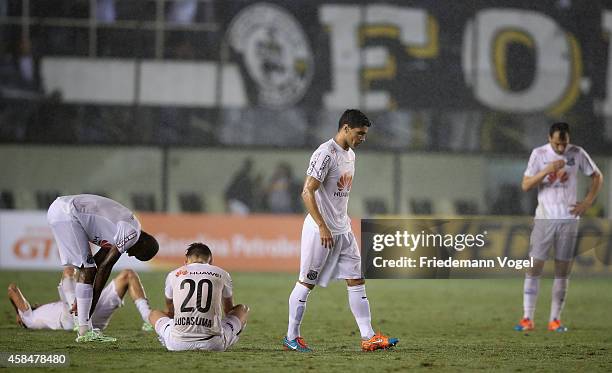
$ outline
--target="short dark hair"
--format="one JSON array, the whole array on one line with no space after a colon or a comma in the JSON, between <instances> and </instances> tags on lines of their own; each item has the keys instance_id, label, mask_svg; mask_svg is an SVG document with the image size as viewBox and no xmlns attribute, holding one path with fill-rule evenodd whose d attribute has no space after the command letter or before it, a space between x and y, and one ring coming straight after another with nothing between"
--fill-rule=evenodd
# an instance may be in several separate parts
<instances>
[{"instance_id":1,"label":"short dark hair","mask_svg":"<svg viewBox=\"0 0 612 373\"><path fill-rule=\"evenodd\" d=\"M190 244L187 249L185 253L186 257L200 257L204 259L210 259L212 255L210 248L206 245L202 243L198 242L193 242L195 243Z\"/></svg>"},{"instance_id":2,"label":"short dark hair","mask_svg":"<svg viewBox=\"0 0 612 373\"><path fill-rule=\"evenodd\" d=\"M156 255L159 250L159 245L156 239L151 235L144 231L141 231L139 238L135 244L129 249L132 254L136 258L141 261L147 261L151 259Z\"/></svg>"},{"instance_id":3,"label":"short dark hair","mask_svg":"<svg viewBox=\"0 0 612 373\"><path fill-rule=\"evenodd\" d=\"M342 128L345 123L351 128L357 128L365 126L369 128L372 124L365 114L359 110L355 109L347 109L341 116L339 121L338 130Z\"/></svg>"},{"instance_id":4,"label":"short dark hair","mask_svg":"<svg viewBox=\"0 0 612 373\"><path fill-rule=\"evenodd\" d=\"M561 140L565 140L567 136L570 132L569 128L569 124L565 122L557 122L551 125L549 132L549 136L552 137L555 132L559 131L559 137Z\"/></svg>"}]
</instances>

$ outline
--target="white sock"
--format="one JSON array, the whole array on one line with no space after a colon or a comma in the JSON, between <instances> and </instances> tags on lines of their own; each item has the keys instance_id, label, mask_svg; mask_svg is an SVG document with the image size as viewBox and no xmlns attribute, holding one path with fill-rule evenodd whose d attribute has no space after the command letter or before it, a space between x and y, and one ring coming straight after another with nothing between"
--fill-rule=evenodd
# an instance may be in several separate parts
<instances>
[{"instance_id":1,"label":"white sock","mask_svg":"<svg viewBox=\"0 0 612 373\"><path fill-rule=\"evenodd\" d=\"M148 323L148 319L151 312L151 308L150 307L147 299L145 298L139 298L134 301L135 304L143 320Z\"/></svg>"},{"instance_id":2,"label":"white sock","mask_svg":"<svg viewBox=\"0 0 612 373\"><path fill-rule=\"evenodd\" d=\"M350 308L354 316L359 328L362 339L369 339L376 334L375 333L371 325L371 317L369 303L365 290L365 285L360 285L356 286L348 286L347 288Z\"/></svg>"},{"instance_id":3,"label":"white sock","mask_svg":"<svg viewBox=\"0 0 612 373\"><path fill-rule=\"evenodd\" d=\"M76 283L75 288L77 307L79 326L79 334L84 335L87 331L92 329L91 322L89 318L89 315L91 308L93 296L93 285L89 284L81 283Z\"/></svg>"},{"instance_id":4,"label":"white sock","mask_svg":"<svg viewBox=\"0 0 612 373\"><path fill-rule=\"evenodd\" d=\"M539 291L540 283L540 276L536 277L526 276L524 282L523 302L524 310L524 318L528 318L533 321L534 319L535 310Z\"/></svg>"},{"instance_id":5,"label":"white sock","mask_svg":"<svg viewBox=\"0 0 612 373\"><path fill-rule=\"evenodd\" d=\"M300 327L305 309L308 296L311 290L298 282L297 282L289 298L289 321L287 335L287 340L292 340L301 335L300 332Z\"/></svg>"},{"instance_id":6,"label":"white sock","mask_svg":"<svg viewBox=\"0 0 612 373\"><path fill-rule=\"evenodd\" d=\"M63 277L60 283L60 288L64 295L66 303L68 303L71 307L74 303L76 298L75 291L75 282L73 278L71 277Z\"/></svg>"},{"instance_id":7,"label":"white sock","mask_svg":"<svg viewBox=\"0 0 612 373\"><path fill-rule=\"evenodd\" d=\"M550 318L549 321L553 321L555 319L560 320L560 315L564 307L569 279L567 278L554 278L552 289L552 297Z\"/></svg>"}]
</instances>

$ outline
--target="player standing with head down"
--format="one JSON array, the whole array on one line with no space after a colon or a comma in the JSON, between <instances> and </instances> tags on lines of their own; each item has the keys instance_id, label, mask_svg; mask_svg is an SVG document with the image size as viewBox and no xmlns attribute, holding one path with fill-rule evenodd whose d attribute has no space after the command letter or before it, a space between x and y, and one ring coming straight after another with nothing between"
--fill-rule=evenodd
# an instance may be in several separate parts
<instances>
[{"instance_id":1,"label":"player standing with head down","mask_svg":"<svg viewBox=\"0 0 612 373\"><path fill-rule=\"evenodd\" d=\"M522 190L527 191L538 186L538 206L536 210L533 230L530 239L530 255L534 260L534 265L525 276L523 297L524 316L514 328L518 331L534 330L534 316L536 303L539 291L540 277L551 246L555 247L555 276L552 289L552 299L548 330L560 332L568 331L559 318L565 302L571 268L576 252L576 241L579 217L592 205L602 186L602 174L583 148L570 143L569 124L560 122L552 125L549 132L549 143L534 149L531 154L522 182ZM579 170L585 175L591 177L591 185L585 198L577 203L577 175Z\"/></svg>"},{"instance_id":2,"label":"player standing with head down","mask_svg":"<svg viewBox=\"0 0 612 373\"><path fill-rule=\"evenodd\" d=\"M100 331L93 328L91 317L115 263L124 252L142 261L149 261L158 252L158 244L154 237L141 230L141 224L130 210L116 201L96 195L84 194L58 197L49 207L47 218L58 247L62 265L76 267L79 271L75 291L79 330L76 342L113 342L117 339L103 335ZM101 247L93 257L89 242Z\"/></svg>"},{"instance_id":3,"label":"player standing with head down","mask_svg":"<svg viewBox=\"0 0 612 373\"><path fill-rule=\"evenodd\" d=\"M348 216L348 201L355 170L355 154L353 150L365 140L371 121L359 110L349 109L344 112L339 121L338 133L333 138L320 145L311 157L302 194L302 198L308 212L303 225L301 244L301 258L299 279L289 297L289 322L287 334L283 341L284 349L302 352L312 351L301 336L300 327L306 306L308 295L315 285L326 287L331 279L346 279L348 291L349 305L358 325L362 337L361 348L365 351L390 348L399 341L374 332L371 323L370 307L365 290L365 281L362 274L360 253Z\"/></svg>"}]
</instances>

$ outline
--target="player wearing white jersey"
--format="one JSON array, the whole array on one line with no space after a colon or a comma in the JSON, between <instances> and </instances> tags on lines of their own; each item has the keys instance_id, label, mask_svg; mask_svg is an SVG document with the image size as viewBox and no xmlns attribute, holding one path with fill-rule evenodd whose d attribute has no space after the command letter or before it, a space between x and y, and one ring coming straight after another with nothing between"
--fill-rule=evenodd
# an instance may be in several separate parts
<instances>
[{"instance_id":1,"label":"player wearing white jersey","mask_svg":"<svg viewBox=\"0 0 612 373\"><path fill-rule=\"evenodd\" d=\"M321 145L313 154L306 172L306 178L302 194L303 200L309 214L305 218L302 230L300 272L299 279L289 297L289 321L287 334L283 341L284 349L302 352L312 351L301 336L300 327L309 293L317 284L325 287L331 279L346 279L350 307L358 325L362 337L361 348L367 351L387 348L395 345L399 340L374 333L371 323L370 309L361 268L361 257L348 215L348 201L355 171L355 154L352 150L364 142L371 122L360 110L350 109L344 112L339 121L338 131L334 137Z\"/></svg>"},{"instance_id":2,"label":"player wearing white jersey","mask_svg":"<svg viewBox=\"0 0 612 373\"><path fill-rule=\"evenodd\" d=\"M116 340L93 330L90 318L96 308L96 305L108 279L113 266L124 252L142 261L150 260L158 251L158 243L152 236L141 230L140 223L129 209L114 200L95 195L82 194L58 197L49 207L47 218L58 247L61 261L63 266L72 266L79 269L75 290L79 327L77 342L88 342L92 341L111 342ZM89 242L101 247L94 257L91 252Z\"/></svg>"},{"instance_id":3,"label":"player wearing white jersey","mask_svg":"<svg viewBox=\"0 0 612 373\"><path fill-rule=\"evenodd\" d=\"M32 307L15 283L10 283L8 289L8 296L17 313L16 320L19 325L29 329L73 330L76 324L71 309L75 302L74 279L74 267L65 267L62 279L58 287L60 301L53 302ZM144 322L141 329L145 331L153 331L152 327L148 320L150 309L143 287L137 274L133 270L125 269L120 272L103 290L95 311L91 318L93 327L102 330L107 327L114 312L123 305L123 298L128 291L133 300Z\"/></svg>"},{"instance_id":4,"label":"player wearing white jersey","mask_svg":"<svg viewBox=\"0 0 612 373\"><path fill-rule=\"evenodd\" d=\"M527 191L537 186L538 190L538 204L535 215L534 225L530 239L530 254L535 264L528 271L525 278L523 292L523 300L524 312L523 317L515 327L516 331L528 331L534 329L534 317L539 288L541 274L551 246L555 247L555 276L552 289L552 299L548 330L562 332L568 330L560 321L561 312L564 306L572 263L575 256L579 217L592 205L602 186L602 174L585 150L570 143L569 124L560 122L552 125L549 132L549 143L534 149L531 154L522 182L522 190ZM591 185L585 198L577 203L577 179L578 171L591 178Z\"/></svg>"},{"instance_id":5,"label":"player wearing white jersey","mask_svg":"<svg viewBox=\"0 0 612 373\"><path fill-rule=\"evenodd\" d=\"M225 351L237 342L240 334L246 325L249 309L246 305L239 304L234 306L233 299L232 281L229 273L219 267L212 265L212 254L208 246L201 243L193 243L187 248L185 265L169 273L165 282L166 311L152 310L149 319L151 324L155 326L156 331L162 344L170 351L196 350L217 351Z\"/></svg>"}]
</instances>

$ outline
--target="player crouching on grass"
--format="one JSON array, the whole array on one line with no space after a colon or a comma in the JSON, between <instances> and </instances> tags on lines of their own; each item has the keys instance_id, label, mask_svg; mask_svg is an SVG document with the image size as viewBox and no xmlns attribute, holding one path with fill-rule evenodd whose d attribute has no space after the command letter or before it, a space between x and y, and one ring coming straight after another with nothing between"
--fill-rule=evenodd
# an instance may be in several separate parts
<instances>
[{"instance_id":1,"label":"player crouching on grass","mask_svg":"<svg viewBox=\"0 0 612 373\"><path fill-rule=\"evenodd\" d=\"M249 309L246 305L240 304L234 306L233 302L232 281L228 272L212 264L212 254L207 245L200 243L193 243L186 249L186 256L185 265L169 273L166 278L165 285L166 311L152 310L149 319L151 324L155 326L160 342L170 351L198 350L213 351L225 351L237 342L240 334L246 325Z\"/></svg>"},{"instance_id":2,"label":"player crouching on grass","mask_svg":"<svg viewBox=\"0 0 612 373\"><path fill-rule=\"evenodd\" d=\"M398 339L375 333L372 327L370 309L365 289L365 282L361 270L361 258L356 239L352 231L350 219L347 212L349 196L352 186L355 169L355 154L353 150L364 141L371 123L363 112L350 108L341 115L336 136L319 146L310 159L302 194L302 198L308 212L303 225L301 241L301 258L299 279L289 297L289 317L288 330L283 342L284 349L300 352L312 351L301 336L300 327L309 293L317 285L326 287L331 279L346 279L349 305L357 323L362 338L361 347L363 351L371 351L393 347L398 343Z\"/></svg>"},{"instance_id":3,"label":"player crouching on grass","mask_svg":"<svg viewBox=\"0 0 612 373\"><path fill-rule=\"evenodd\" d=\"M19 325L29 329L73 330L78 326L78 322L70 311L75 303L75 294L74 267L65 267L62 279L58 287L60 301L35 306L31 306L16 284L11 283L8 288L8 296L17 313L16 320ZM138 310L144 322L141 330L146 331L154 330L147 320L151 311L142 285L136 272L126 268L120 272L103 290L95 311L91 319L94 328L102 330L107 327L114 311L123 305L123 298L128 291Z\"/></svg>"},{"instance_id":4,"label":"player crouching on grass","mask_svg":"<svg viewBox=\"0 0 612 373\"><path fill-rule=\"evenodd\" d=\"M158 252L159 246L154 237L141 230L141 224L130 210L116 201L96 195L84 194L58 197L50 206L47 215L48 222L58 247L62 265L78 268L77 282L75 286L76 305L79 326L76 342L115 342L116 338L108 337L92 327L91 317L95 311L98 300L105 286L113 267L123 253L143 261L148 261ZM91 251L90 242L100 247L94 257Z\"/></svg>"}]
</instances>

